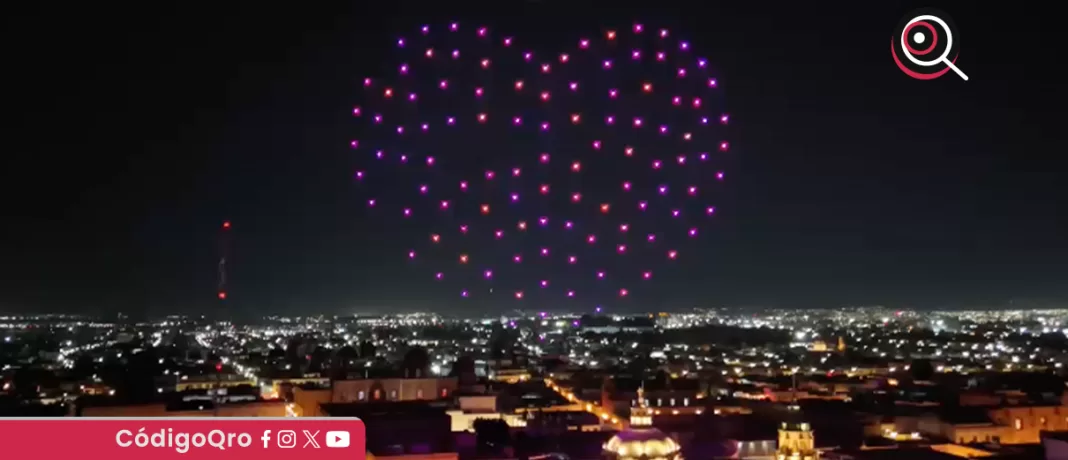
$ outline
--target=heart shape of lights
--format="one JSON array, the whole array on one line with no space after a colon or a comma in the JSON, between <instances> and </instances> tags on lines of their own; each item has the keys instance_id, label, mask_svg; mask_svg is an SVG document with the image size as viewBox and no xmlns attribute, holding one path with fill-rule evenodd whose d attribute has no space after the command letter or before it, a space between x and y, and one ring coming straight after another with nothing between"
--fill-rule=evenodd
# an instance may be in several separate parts
<instances>
[{"instance_id":1,"label":"heart shape of lights","mask_svg":"<svg viewBox=\"0 0 1068 460\"><path fill-rule=\"evenodd\" d=\"M454 295L466 298L505 296L554 306L570 300L599 305L611 298L628 298L636 285L650 282L680 257L684 246L692 246L716 212L714 196L726 177L722 169L729 146L721 130L729 121L707 60L693 55L687 41L674 39L669 31L635 24L626 31L605 30L600 39L578 38L576 49L547 56L520 48L516 38L491 34L487 27L466 28L452 22L439 28L424 24L414 35L396 39L398 61L388 74L363 80L363 99L351 112L359 121L359 137L349 145L359 154L361 167L355 174L375 221L424 233L418 242L403 251L408 259Z\"/></svg>"}]
</instances>

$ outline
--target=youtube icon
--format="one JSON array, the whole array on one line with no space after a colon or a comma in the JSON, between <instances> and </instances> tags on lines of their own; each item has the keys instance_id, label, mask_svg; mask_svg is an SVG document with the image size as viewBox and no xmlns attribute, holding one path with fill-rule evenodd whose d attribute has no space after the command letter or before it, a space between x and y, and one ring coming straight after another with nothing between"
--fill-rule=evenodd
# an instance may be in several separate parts
<instances>
[{"instance_id":1,"label":"youtube icon","mask_svg":"<svg viewBox=\"0 0 1068 460\"><path fill-rule=\"evenodd\" d=\"M326 446L332 448L346 448L350 446L350 435L348 431L330 431L326 433Z\"/></svg>"}]
</instances>

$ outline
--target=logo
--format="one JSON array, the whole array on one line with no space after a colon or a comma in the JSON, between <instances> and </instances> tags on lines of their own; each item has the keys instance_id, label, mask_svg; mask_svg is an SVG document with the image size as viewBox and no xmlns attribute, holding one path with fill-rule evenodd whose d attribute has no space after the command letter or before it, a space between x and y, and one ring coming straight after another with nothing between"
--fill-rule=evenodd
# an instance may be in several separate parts
<instances>
[{"instance_id":1,"label":"logo","mask_svg":"<svg viewBox=\"0 0 1068 460\"><path fill-rule=\"evenodd\" d=\"M956 27L951 18L944 13L933 9L920 9L906 15L896 27L891 40L891 53L895 63L907 76L922 80L932 80L952 71L966 81L970 78L956 65L960 47L960 36Z\"/></svg>"},{"instance_id":2,"label":"logo","mask_svg":"<svg viewBox=\"0 0 1068 460\"><path fill-rule=\"evenodd\" d=\"M347 431L328 431L326 434L326 446L330 448L347 448L350 444L350 433Z\"/></svg>"},{"instance_id":3,"label":"logo","mask_svg":"<svg viewBox=\"0 0 1068 460\"><path fill-rule=\"evenodd\" d=\"M310 447L316 449L321 448L316 439L319 433L319 430L313 432L309 430L302 430L306 440L302 448L308 448Z\"/></svg>"},{"instance_id":4,"label":"logo","mask_svg":"<svg viewBox=\"0 0 1068 460\"><path fill-rule=\"evenodd\" d=\"M276 443L278 448L287 449L291 449L296 447L297 440L295 431L291 430L282 430L278 432L277 439Z\"/></svg>"}]
</instances>

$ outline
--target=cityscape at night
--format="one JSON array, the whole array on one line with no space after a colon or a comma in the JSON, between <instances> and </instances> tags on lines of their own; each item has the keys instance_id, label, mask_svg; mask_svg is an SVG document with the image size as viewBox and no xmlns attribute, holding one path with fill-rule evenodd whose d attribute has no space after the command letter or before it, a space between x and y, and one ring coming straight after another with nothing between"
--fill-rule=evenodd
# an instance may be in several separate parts
<instances>
[{"instance_id":1,"label":"cityscape at night","mask_svg":"<svg viewBox=\"0 0 1068 460\"><path fill-rule=\"evenodd\" d=\"M533 0L447 11L406 0L378 6L332 2L283 6L234 2L208 8L88 5L57 11L17 10L10 32L34 41L12 51L11 112L18 113L0 186L0 433L27 446L53 422L87 423L78 435L32 452L59 459L81 439L112 458L286 458L429 460L701 460L1068 459L1068 181L1064 132L1050 108L1065 98L1042 16L972 4L764 5L718 2L612 6ZM1008 22L1028 25L1006 35Z\"/></svg>"}]
</instances>

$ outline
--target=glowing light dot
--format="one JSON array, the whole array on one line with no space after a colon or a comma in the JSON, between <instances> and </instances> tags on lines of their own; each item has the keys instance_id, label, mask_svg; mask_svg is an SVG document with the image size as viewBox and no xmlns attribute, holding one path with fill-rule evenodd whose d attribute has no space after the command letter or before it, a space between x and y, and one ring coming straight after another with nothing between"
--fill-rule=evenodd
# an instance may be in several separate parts
<instances>
[{"instance_id":1,"label":"glowing light dot","mask_svg":"<svg viewBox=\"0 0 1068 460\"><path fill-rule=\"evenodd\" d=\"M679 68L676 73L678 78L682 78L686 77L687 73L686 69L684 68Z\"/></svg>"},{"instance_id":2,"label":"glowing light dot","mask_svg":"<svg viewBox=\"0 0 1068 460\"><path fill-rule=\"evenodd\" d=\"M672 99L672 104L677 106L681 104L681 98L678 96L674 96Z\"/></svg>"},{"instance_id":3,"label":"glowing light dot","mask_svg":"<svg viewBox=\"0 0 1068 460\"><path fill-rule=\"evenodd\" d=\"M512 45L513 38L511 37L505 37L502 41L503 46L508 47Z\"/></svg>"},{"instance_id":4,"label":"glowing light dot","mask_svg":"<svg viewBox=\"0 0 1068 460\"><path fill-rule=\"evenodd\" d=\"M729 122L729 115L725 114L724 114L720 116L720 123L724 125L728 124Z\"/></svg>"},{"instance_id":5,"label":"glowing light dot","mask_svg":"<svg viewBox=\"0 0 1068 460\"><path fill-rule=\"evenodd\" d=\"M581 163L577 161L574 161L571 166L571 170L574 172L579 172L581 169Z\"/></svg>"},{"instance_id":6,"label":"glowing light dot","mask_svg":"<svg viewBox=\"0 0 1068 460\"><path fill-rule=\"evenodd\" d=\"M374 122L377 124L382 123L383 119L382 115L378 114L375 114L373 118Z\"/></svg>"},{"instance_id":7,"label":"glowing light dot","mask_svg":"<svg viewBox=\"0 0 1068 460\"><path fill-rule=\"evenodd\" d=\"M580 123L581 119L581 118L580 114L572 114L570 118L572 123L576 124Z\"/></svg>"},{"instance_id":8,"label":"glowing light dot","mask_svg":"<svg viewBox=\"0 0 1068 460\"><path fill-rule=\"evenodd\" d=\"M588 39L581 39L579 43L579 47L582 49L588 49L590 43Z\"/></svg>"},{"instance_id":9,"label":"glowing light dot","mask_svg":"<svg viewBox=\"0 0 1068 460\"><path fill-rule=\"evenodd\" d=\"M689 49L689 43L684 41L682 42L680 42L679 45L680 50L684 50L684 51Z\"/></svg>"},{"instance_id":10,"label":"glowing light dot","mask_svg":"<svg viewBox=\"0 0 1068 460\"><path fill-rule=\"evenodd\" d=\"M461 233L466 234L468 231L469 227L466 225L461 225L459 228Z\"/></svg>"},{"instance_id":11,"label":"glowing light dot","mask_svg":"<svg viewBox=\"0 0 1068 460\"><path fill-rule=\"evenodd\" d=\"M439 207L444 210L449 208L450 203L446 200L443 200L439 202Z\"/></svg>"},{"instance_id":12,"label":"glowing light dot","mask_svg":"<svg viewBox=\"0 0 1068 460\"><path fill-rule=\"evenodd\" d=\"M424 35L429 33L429 25L422 25L420 30Z\"/></svg>"},{"instance_id":13,"label":"glowing light dot","mask_svg":"<svg viewBox=\"0 0 1068 460\"><path fill-rule=\"evenodd\" d=\"M513 262L516 263L520 263L522 262L522 258L520 254L519 256L518 254L513 256Z\"/></svg>"},{"instance_id":14,"label":"glowing light dot","mask_svg":"<svg viewBox=\"0 0 1068 460\"><path fill-rule=\"evenodd\" d=\"M627 232L629 229L629 224L623 223L625 224L620 224L619 228L620 232Z\"/></svg>"},{"instance_id":15,"label":"glowing light dot","mask_svg":"<svg viewBox=\"0 0 1068 460\"><path fill-rule=\"evenodd\" d=\"M356 173L356 177L358 180L362 180L364 176L364 172L362 171L357 171Z\"/></svg>"},{"instance_id":16,"label":"glowing light dot","mask_svg":"<svg viewBox=\"0 0 1068 460\"><path fill-rule=\"evenodd\" d=\"M671 216L674 218L680 217L681 211L677 209L673 209L672 211L671 209Z\"/></svg>"},{"instance_id":17,"label":"glowing light dot","mask_svg":"<svg viewBox=\"0 0 1068 460\"><path fill-rule=\"evenodd\" d=\"M664 125L660 125L658 130L660 134L667 134L668 132L668 126Z\"/></svg>"},{"instance_id":18,"label":"glowing light dot","mask_svg":"<svg viewBox=\"0 0 1068 460\"><path fill-rule=\"evenodd\" d=\"M484 274L484 278L488 278L486 279L492 278L493 274L494 273L490 270L485 270L483 276Z\"/></svg>"},{"instance_id":19,"label":"glowing light dot","mask_svg":"<svg viewBox=\"0 0 1068 460\"><path fill-rule=\"evenodd\" d=\"M525 52L523 56L524 60L528 62L532 60L533 56L533 53L529 52Z\"/></svg>"},{"instance_id":20,"label":"glowing light dot","mask_svg":"<svg viewBox=\"0 0 1068 460\"><path fill-rule=\"evenodd\" d=\"M540 248L539 252L541 256L548 256L550 251L549 250L548 248L542 247L544 248Z\"/></svg>"},{"instance_id":21,"label":"glowing light dot","mask_svg":"<svg viewBox=\"0 0 1068 460\"><path fill-rule=\"evenodd\" d=\"M651 92L653 88L652 84L648 82L646 82L642 84L642 90L647 93Z\"/></svg>"},{"instance_id":22,"label":"glowing light dot","mask_svg":"<svg viewBox=\"0 0 1068 460\"><path fill-rule=\"evenodd\" d=\"M551 68L550 64L546 63L544 63L541 65L541 69L542 73L550 73L551 69Z\"/></svg>"},{"instance_id":23,"label":"glowing light dot","mask_svg":"<svg viewBox=\"0 0 1068 460\"><path fill-rule=\"evenodd\" d=\"M569 89L572 91L577 91L578 87L578 83L576 82L570 82L569 85Z\"/></svg>"},{"instance_id":24,"label":"glowing light dot","mask_svg":"<svg viewBox=\"0 0 1068 460\"><path fill-rule=\"evenodd\" d=\"M460 56L460 52L458 49L454 49L451 53L451 56L454 60L459 58Z\"/></svg>"},{"instance_id":25,"label":"glowing light dot","mask_svg":"<svg viewBox=\"0 0 1068 460\"><path fill-rule=\"evenodd\" d=\"M637 117L633 119L633 123L634 127L641 127L643 124L643 120L640 118Z\"/></svg>"},{"instance_id":26,"label":"glowing light dot","mask_svg":"<svg viewBox=\"0 0 1068 460\"><path fill-rule=\"evenodd\" d=\"M625 155L629 157L634 155L634 148L632 147L627 146L624 150Z\"/></svg>"},{"instance_id":27,"label":"glowing light dot","mask_svg":"<svg viewBox=\"0 0 1068 460\"><path fill-rule=\"evenodd\" d=\"M632 187L632 184L629 182L623 182L622 187L624 191L630 191Z\"/></svg>"},{"instance_id":28,"label":"glowing light dot","mask_svg":"<svg viewBox=\"0 0 1068 460\"><path fill-rule=\"evenodd\" d=\"M659 32L660 39L661 38L666 38L668 35L668 30L666 29L661 29Z\"/></svg>"},{"instance_id":29,"label":"glowing light dot","mask_svg":"<svg viewBox=\"0 0 1068 460\"><path fill-rule=\"evenodd\" d=\"M719 146L720 151L725 151L729 150L729 143L727 142L721 142Z\"/></svg>"},{"instance_id":30,"label":"glowing light dot","mask_svg":"<svg viewBox=\"0 0 1068 460\"><path fill-rule=\"evenodd\" d=\"M569 221L565 221L564 227L569 230L573 228L573 222Z\"/></svg>"},{"instance_id":31,"label":"glowing light dot","mask_svg":"<svg viewBox=\"0 0 1068 460\"><path fill-rule=\"evenodd\" d=\"M439 88L444 90L448 88L448 80L441 80L439 83Z\"/></svg>"},{"instance_id":32,"label":"glowing light dot","mask_svg":"<svg viewBox=\"0 0 1068 460\"><path fill-rule=\"evenodd\" d=\"M602 67L607 70L612 68L612 61L610 60L604 60L602 64Z\"/></svg>"},{"instance_id":33,"label":"glowing light dot","mask_svg":"<svg viewBox=\"0 0 1068 460\"><path fill-rule=\"evenodd\" d=\"M462 297L466 298L470 296L469 295L468 291L464 290L465 291L461 291L461 297Z\"/></svg>"},{"instance_id":34,"label":"glowing light dot","mask_svg":"<svg viewBox=\"0 0 1068 460\"><path fill-rule=\"evenodd\" d=\"M716 79L712 78L707 81L707 86L711 88L716 88L718 85L718 83Z\"/></svg>"},{"instance_id":35,"label":"glowing light dot","mask_svg":"<svg viewBox=\"0 0 1068 460\"><path fill-rule=\"evenodd\" d=\"M645 201L640 201L638 204L638 208L643 211L647 209L648 205L649 204Z\"/></svg>"},{"instance_id":36,"label":"glowing light dot","mask_svg":"<svg viewBox=\"0 0 1068 460\"><path fill-rule=\"evenodd\" d=\"M722 180L724 179L725 175L722 171L718 172L717 172L715 176L717 180L723 181Z\"/></svg>"},{"instance_id":37,"label":"glowing light dot","mask_svg":"<svg viewBox=\"0 0 1068 460\"><path fill-rule=\"evenodd\" d=\"M713 215L715 212L715 207L707 207L706 210L706 215Z\"/></svg>"},{"instance_id":38,"label":"glowing light dot","mask_svg":"<svg viewBox=\"0 0 1068 460\"><path fill-rule=\"evenodd\" d=\"M659 160L654 160L652 163L652 168L655 169L660 169L662 165L662 162Z\"/></svg>"},{"instance_id":39,"label":"glowing light dot","mask_svg":"<svg viewBox=\"0 0 1068 460\"><path fill-rule=\"evenodd\" d=\"M656 238L656 235L654 234L648 234L647 237L647 241L650 242L655 242Z\"/></svg>"},{"instance_id":40,"label":"glowing light dot","mask_svg":"<svg viewBox=\"0 0 1068 460\"><path fill-rule=\"evenodd\" d=\"M354 107L352 112L353 114L353 116L358 117L362 115L362 110L361 108L357 106L358 107Z\"/></svg>"},{"instance_id":41,"label":"glowing light dot","mask_svg":"<svg viewBox=\"0 0 1068 460\"><path fill-rule=\"evenodd\" d=\"M577 263L577 257L573 255L569 255L571 256L568 256L568 262L569 264L573 264Z\"/></svg>"},{"instance_id":42,"label":"glowing light dot","mask_svg":"<svg viewBox=\"0 0 1068 460\"><path fill-rule=\"evenodd\" d=\"M616 37L616 33L614 30L610 30L606 32L606 39L609 40L614 40Z\"/></svg>"},{"instance_id":43,"label":"glowing light dot","mask_svg":"<svg viewBox=\"0 0 1068 460\"><path fill-rule=\"evenodd\" d=\"M385 88L383 91L383 93L384 97L389 98L393 96L393 90L390 88Z\"/></svg>"},{"instance_id":44,"label":"glowing light dot","mask_svg":"<svg viewBox=\"0 0 1068 460\"><path fill-rule=\"evenodd\" d=\"M449 29L454 32L458 30L458 23L454 22L450 24Z\"/></svg>"},{"instance_id":45,"label":"glowing light dot","mask_svg":"<svg viewBox=\"0 0 1068 460\"><path fill-rule=\"evenodd\" d=\"M547 280L541 280L539 283L539 285L543 288L544 288L548 287L549 283Z\"/></svg>"},{"instance_id":46,"label":"glowing light dot","mask_svg":"<svg viewBox=\"0 0 1068 460\"><path fill-rule=\"evenodd\" d=\"M523 291L516 291L515 294L516 299L521 299L525 296L524 295Z\"/></svg>"},{"instance_id":47,"label":"glowing light dot","mask_svg":"<svg viewBox=\"0 0 1068 460\"><path fill-rule=\"evenodd\" d=\"M485 177L487 180L491 180L495 178L495 172L491 170L489 170L485 172Z\"/></svg>"},{"instance_id":48,"label":"glowing light dot","mask_svg":"<svg viewBox=\"0 0 1068 460\"><path fill-rule=\"evenodd\" d=\"M350 147L354 149L358 148L359 146L359 141L357 140L352 140L350 143Z\"/></svg>"},{"instance_id":49,"label":"glowing light dot","mask_svg":"<svg viewBox=\"0 0 1068 460\"><path fill-rule=\"evenodd\" d=\"M547 153L541 153L539 157L539 161L544 164L548 163L550 159L550 155Z\"/></svg>"},{"instance_id":50,"label":"glowing light dot","mask_svg":"<svg viewBox=\"0 0 1068 460\"><path fill-rule=\"evenodd\" d=\"M684 155L679 155L676 159L677 163L680 165L684 165L686 162L686 156Z\"/></svg>"},{"instance_id":51,"label":"glowing light dot","mask_svg":"<svg viewBox=\"0 0 1068 460\"><path fill-rule=\"evenodd\" d=\"M587 243L592 244L596 243L596 236L591 234L587 236Z\"/></svg>"},{"instance_id":52,"label":"glowing light dot","mask_svg":"<svg viewBox=\"0 0 1068 460\"><path fill-rule=\"evenodd\" d=\"M545 121L547 122L542 122L540 126L540 130L544 132L548 131L550 129L550 125L549 122Z\"/></svg>"},{"instance_id":53,"label":"glowing light dot","mask_svg":"<svg viewBox=\"0 0 1068 460\"><path fill-rule=\"evenodd\" d=\"M432 234L431 237L431 241L435 243L441 242L440 241L440 235L436 234Z\"/></svg>"},{"instance_id":54,"label":"glowing light dot","mask_svg":"<svg viewBox=\"0 0 1068 460\"><path fill-rule=\"evenodd\" d=\"M402 212L403 216L406 217L410 217L412 213L411 209L409 208L404 208Z\"/></svg>"},{"instance_id":55,"label":"glowing light dot","mask_svg":"<svg viewBox=\"0 0 1068 460\"><path fill-rule=\"evenodd\" d=\"M517 80L514 84L515 89L518 90L522 90L524 86L524 81L522 80Z\"/></svg>"},{"instance_id":56,"label":"glowing light dot","mask_svg":"<svg viewBox=\"0 0 1068 460\"><path fill-rule=\"evenodd\" d=\"M432 58L434 55L434 51L432 48L427 48L424 54L428 58Z\"/></svg>"},{"instance_id":57,"label":"glowing light dot","mask_svg":"<svg viewBox=\"0 0 1068 460\"><path fill-rule=\"evenodd\" d=\"M608 213L610 210L610 204L606 203L602 203L599 207L600 211L603 213Z\"/></svg>"},{"instance_id":58,"label":"glowing light dot","mask_svg":"<svg viewBox=\"0 0 1068 460\"><path fill-rule=\"evenodd\" d=\"M626 245L622 244L618 244L620 245L617 245L617 252L622 254L626 252Z\"/></svg>"},{"instance_id":59,"label":"glowing light dot","mask_svg":"<svg viewBox=\"0 0 1068 460\"><path fill-rule=\"evenodd\" d=\"M690 228L688 231L688 236L692 237L696 237L698 233L698 230L695 228Z\"/></svg>"},{"instance_id":60,"label":"glowing light dot","mask_svg":"<svg viewBox=\"0 0 1068 460\"><path fill-rule=\"evenodd\" d=\"M633 29L634 33L641 33L644 29L643 25L641 24L634 24Z\"/></svg>"},{"instance_id":61,"label":"glowing light dot","mask_svg":"<svg viewBox=\"0 0 1068 460\"><path fill-rule=\"evenodd\" d=\"M396 129L397 134L403 134L404 132L405 131L403 126L398 126Z\"/></svg>"},{"instance_id":62,"label":"glowing light dot","mask_svg":"<svg viewBox=\"0 0 1068 460\"><path fill-rule=\"evenodd\" d=\"M403 163L407 163L407 155L401 155L400 158L400 162Z\"/></svg>"},{"instance_id":63,"label":"glowing light dot","mask_svg":"<svg viewBox=\"0 0 1068 460\"><path fill-rule=\"evenodd\" d=\"M569 60L569 55L565 53L561 53L559 57L559 61L562 63L567 63Z\"/></svg>"},{"instance_id":64,"label":"glowing light dot","mask_svg":"<svg viewBox=\"0 0 1068 460\"><path fill-rule=\"evenodd\" d=\"M420 185L419 188L419 192L422 194L426 194L428 191L428 186L426 185Z\"/></svg>"},{"instance_id":65,"label":"glowing light dot","mask_svg":"<svg viewBox=\"0 0 1068 460\"><path fill-rule=\"evenodd\" d=\"M575 193L571 195L571 201L575 203L579 202L581 199L582 195L579 193Z\"/></svg>"},{"instance_id":66,"label":"glowing light dot","mask_svg":"<svg viewBox=\"0 0 1068 460\"><path fill-rule=\"evenodd\" d=\"M548 194L550 189L549 186L550 185L542 184L539 188L539 192L544 195L544 194Z\"/></svg>"},{"instance_id":67,"label":"glowing light dot","mask_svg":"<svg viewBox=\"0 0 1068 460\"><path fill-rule=\"evenodd\" d=\"M692 133L686 132L685 134L684 132L682 137L684 141L688 141L692 140Z\"/></svg>"},{"instance_id":68,"label":"glowing light dot","mask_svg":"<svg viewBox=\"0 0 1068 460\"><path fill-rule=\"evenodd\" d=\"M482 97L484 93L484 89L480 87L479 87L475 89L475 96L478 97Z\"/></svg>"},{"instance_id":69,"label":"glowing light dot","mask_svg":"<svg viewBox=\"0 0 1068 460\"><path fill-rule=\"evenodd\" d=\"M466 181L461 181L459 185L460 189L466 191L468 188L468 182Z\"/></svg>"},{"instance_id":70,"label":"glowing light dot","mask_svg":"<svg viewBox=\"0 0 1068 460\"><path fill-rule=\"evenodd\" d=\"M606 125L614 125L615 121L615 116L610 115L605 118Z\"/></svg>"},{"instance_id":71,"label":"glowing light dot","mask_svg":"<svg viewBox=\"0 0 1068 460\"><path fill-rule=\"evenodd\" d=\"M480 206L480 210L482 214L489 214L490 210L490 206L487 204L483 204Z\"/></svg>"},{"instance_id":72,"label":"glowing light dot","mask_svg":"<svg viewBox=\"0 0 1068 460\"><path fill-rule=\"evenodd\" d=\"M489 68L491 64L491 60L487 58L483 58L480 62L480 66L484 69L488 69Z\"/></svg>"},{"instance_id":73,"label":"glowing light dot","mask_svg":"<svg viewBox=\"0 0 1068 460\"><path fill-rule=\"evenodd\" d=\"M575 293L576 292L568 290L566 295L570 298L575 296Z\"/></svg>"},{"instance_id":74,"label":"glowing light dot","mask_svg":"<svg viewBox=\"0 0 1068 460\"><path fill-rule=\"evenodd\" d=\"M668 258L673 260L677 258L678 253L674 250L670 250L667 254Z\"/></svg>"},{"instance_id":75,"label":"glowing light dot","mask_svg":"<svg viewBox=\"0 0 1068 460\"><path fill-rule=\"evenodd\" d=\"M407 64L402 64L399 68L399 72L403 75L405 75L408 73L409 67Z\"/></svg>"},{"instance_id":76,"label":"glowing light dot","mask_svg":"<svg viewBox=\"0 0 1068 460\"><path fill-rule=\"evenodd\" d=\"M373 82L371 78L365 78L363 82L364 86L367 87L371 86Z\"/></svg>"},{"instance_id":77,"label":"glowing light dot","mask_svg":"<svg viewBox=\"0 0 1068 460\"><path fill-rule=\"evenodd\" d=\"M604 279L606 275L605 272L601 271L599 271L596 273L596 277L599 279Z\"/></svg>"},{"instance_id":78,"label":"glowing light dot","mask_svg":"<svg viewBox=\"0 0 1068 460\"><path fill-rule=\"evenodd\" d=\"M542 91L540 95L540 99L543 101L549 101L551 98L551 93L548 91Z\"/></svg>"},{"instance_id":79,"label":"glowing light dot","mask_svg":"<svg viewBox=\"0 0 1068 460\"><path fill-rule=\"evenodd\" d=\"M480 27L477 31L478 36L482 37L486 36L487 32L487 28L483 27Z\"/></svg>"},{"instance_id":80,"label":"glowing light dot","mask_svg":"<svg viewBox=\"0 0 1068 460\"><path fill-rule=\"evenodd\" d=\"M487 115L484 113L480 113L479 115L478 113L477 119L480 123L484 123L487 119Z\"/></svg>"},{"instance_id":81,"label":"glowing light dot","mask_svg":"<svg viewBox=\"0 0 1068 460\"><path fill-rule=\"evenodd\" d=\"M501 230L496 230L494 233L495 238L497 239L501 239L503 236L503 231Z\"/></svg>"},{"instance_id":82,"label":"glowing light dot","mask_svg":"<svg viewBox=\"0 0 1068 460\"><path fill-rule=\"evenodd\" d=\"M375 154L377 159L382 159L384 155L384 153L382 150L378 150Z\"/></svg>"},{"instance_id":83,"label":"glowing light dot","mask_svg":"<svg viewBox=\"0 0 1068 460\"><path fill-rule=\"evenodd\" d=\"M518 202L519 198L519 196L517 193L513 193L510 195L510 199L513 203Z\"/></svg>"},{"instance_id":84,"label":"glowing light dot","mask_svg":"<svg viewBox=\"0 0 1068 460\"><path fill-rule=\"evenodd\" d=\"M403 38L399 38L396 43L398 47L403 48L406 44L406 40Z\"/></svg>"},{"instance_id":85,"label":"glowing light dot","mask_svg":"<svg viewBox=\"0 0 1068 460\"><path fill-rule=\"evenodd\" d=\"M517 229L522 230L526 230L527 226L527 223L524 221L519 221L517 224Z\"/></svg>"},{"instance_id":86,"label":"glowing light dot","mask_svg":"<svg viewBox=\"0 0 1068 460\"><path fill-rule=\"evenodd\" d=\"M522 123L522 118L517 116L513 118L513 124L516 126L520 126Z\"/></svg>"},{"instance_id":87,"label":"glowing light dot","mask_svg":"<svg viewBox=\"0 0 1068 460\"><path fill-rule=\"evenodd\" d=\"M414 251L409 251L408 254L409 259L414 259L416 256L416 252Z\"/></svg>"},{"instance_id":88,"label":"glowing light dot","mask_svg":"<svg viewBox=\"0 0 1068 460\"><path fill-rule=\"evenodd\" d=\"M610 89L608 93L610 98L614 99L618 97L618 90L616 89Z\"/></svg>"},{"instance_id":89,"label":"glowing light dot","mask_svg":"<svg viewBox=\"0 0 1068 460\"><path fill-rule=\"evenodd\" d=\"M425 132L429 130L429 124L427 123L422 123L421 126L421 130Z\"/></svg>"},{"instance_id":90,"label":"glowing light dot","mask_svg":"<svg viewBox=\"0 0 1068 460\"><path fill-rule=\"evenodd\" d=\"M455 117L450 117L452 116L448 117L447 116L446 123L448 126L452 126L455 125L456 121Z\"/></svg>"},{"instance_id":91,"label":"glowing light dot","mask_svg":"<svg viewBox=\"0 0 1068 460\"><path fill-rule=\"evenodd\" d=\"M374 199L368 199L367 202L369 207L374 207L376 203L376 200Z\"/></svg>"},{"instance_id":92,"label":"glowing light dot","mask_svg":"<svg viewBox=\"0 0 1068 460\"><path fill-rule=\"evenodd\" d=\"M625 297L629 295L629 291L628 290L624 288L619 290L619 296L621 297Z\"/></svg>"},{"instance_id":93,"label":"glowing light dot","mask_svg":"<svg viewBox=\"0 0 1068 460\"><path fill-rule=\"evenodd\" d=\"M540 226L546 226L548 222L548 218L544 216L540 217L539 217L538 221Z\"/></svg>"},{"instance_id":94,"label":"glowing light dot","mask_svg":"<svg viewBox=\"0 0 1068 460\"><path fill-rule=\"evenodd\" d=\"M646 280L651 279L652 275L652 272L648 271L644 271L642 275L642 278Z\"/></svg>"},{"instance_id":95,"label":"glowing light dot","mask_svg":"<svg viewBox=\"0 0 1068 460\"><path fill-rule=\"evenodd\" d=\"M641 54L640 50L634 50L631 52L631 56L632 60L638 60L641 58Z\"/></svg>"},{"instance_id":96,"label":"glowing light dot","mask_svg":"<svg viewBox=\"0 0 1068 460\"><path fill-rule=\"evenodd\" d=\"M656 56L657 61L662 62L666 60L666 53L662 52L658 52L657 51Z\"/></svg>"},{"instance_id":97,"label":"glowing light dot","mask_svg":"<svg viewBox=\"0 0 1068 460\"><path fill-rule=\"evenodd\" d=\"M415 93L409 93L408 98L409 101L411 102L415 102L417 99L417 94Z\"/></svg>"},{"instance_id":98,"label":"glowing light dot","mask_svg":"<svg viewBox=\"0 0 1068 460\"><path fill-rule=\"evenodd\" d=\"M664 195L666 194L668 189L666 185L660 185L658 188L658 193L662 195Z\"/></svg>"}]
</instances>

